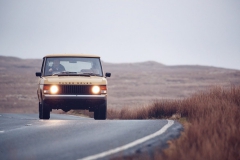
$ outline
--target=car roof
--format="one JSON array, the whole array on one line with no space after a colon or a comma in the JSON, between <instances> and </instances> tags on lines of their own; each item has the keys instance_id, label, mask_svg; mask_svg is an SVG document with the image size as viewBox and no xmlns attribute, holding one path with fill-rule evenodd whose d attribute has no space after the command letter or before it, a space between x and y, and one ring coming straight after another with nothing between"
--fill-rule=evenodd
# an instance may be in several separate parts
<instances>
[{"instance_id":1,"label":"car roof","mask_svg":"<svg viewBox=\"0 0 240 160\"><path fill-rule=\"evenodd\" d=\"M100 58L100 56L89 54L50 54L45 56L46 57L93 57Z\"/></svg>"}]
</instances>

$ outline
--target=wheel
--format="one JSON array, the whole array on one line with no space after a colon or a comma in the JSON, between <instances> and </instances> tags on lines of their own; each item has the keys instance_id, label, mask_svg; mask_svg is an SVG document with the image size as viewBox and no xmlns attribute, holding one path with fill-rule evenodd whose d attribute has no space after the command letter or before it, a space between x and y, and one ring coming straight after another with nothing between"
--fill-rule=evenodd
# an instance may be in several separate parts
<instances>
[{"instance_id":1,"label":"wheel","mask_svg":"<svg viewBox=\"0 0 240 160\"><path fill-rule=\"evenodd\" d=\"M49 119L50 117L50 109L45 105L44 105L43 101L42 103L39 103L39 119Z\"/></svg>"},{"instance_id":2,"label":"wheel","mask_svg":"<svg viewBox=\"0 0 240 160\"><path fill-rule=\"evenodd\" d=\"M39 119L49 119L50 117L50 109L45 105L44 105L43 101L42 103L39 103Z\"/></svg>"},{"instance_id":3,"label":"wheel","mask_svg":"<svg viewBox=\"0 0 240 160\"><path fill-rule=\"evenodd\" d=\"M107 116L107 105L105 104L102 105L97 107L94 111L94 119L97 120L106 120Z\"/></svg>"}]
</instances>

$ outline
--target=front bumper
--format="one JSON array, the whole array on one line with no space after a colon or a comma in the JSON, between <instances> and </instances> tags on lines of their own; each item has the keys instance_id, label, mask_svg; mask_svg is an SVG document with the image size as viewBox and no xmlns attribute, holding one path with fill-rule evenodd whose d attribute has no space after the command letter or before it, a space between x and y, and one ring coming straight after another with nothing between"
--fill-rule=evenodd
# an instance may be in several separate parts
<instances>
[{"instance_id":1,"label":"front bumper","mask_svg":"<svg viewBox=\"0 0 240 160\"><path fill-rule=\"evenodd\" d=\"M93 109L103 104L106 104L107 102L107 95L43 95L43 100L44 104L48 106L51 109L66 109L64 108L73 109L80 109L95 110Z\"/></svg>"},{"instance_id":2,"label":"front bumper","mask_svg":"<svg viewBox=\"0 0 240 160\"><path fill-rule=\"evenodd\" d=\"M44 100L49 99L106 99L106 95L44 95L43 98Z\"/></svg>"}]
</instances>

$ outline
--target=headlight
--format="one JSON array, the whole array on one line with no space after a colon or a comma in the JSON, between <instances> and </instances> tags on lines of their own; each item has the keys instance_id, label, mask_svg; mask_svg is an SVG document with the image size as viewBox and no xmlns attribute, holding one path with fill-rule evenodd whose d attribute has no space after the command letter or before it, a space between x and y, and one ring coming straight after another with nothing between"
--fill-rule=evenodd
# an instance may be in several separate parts
<instances>
[{"instance_id":1,"label":"headlight","mask_svg":"<svg viewBox=\"0 0 240 160\"><path fill-rule=\"evenodd\" d=\"M100 91L100 87L98 86L94 86L92 87L92 91L94 94L98 94Z\"/></svg>"},{"instance_id":2,"label":"headlight","mask_svg":"<svg viewBox=\"0 0 240 160\"><path fill-rule=\"evenodd\" d=\"M58 90L58 86L54 85L50 87L50 93L52 94L56 94L57 93L59 89Z\"/></svg>"}]
</instances>

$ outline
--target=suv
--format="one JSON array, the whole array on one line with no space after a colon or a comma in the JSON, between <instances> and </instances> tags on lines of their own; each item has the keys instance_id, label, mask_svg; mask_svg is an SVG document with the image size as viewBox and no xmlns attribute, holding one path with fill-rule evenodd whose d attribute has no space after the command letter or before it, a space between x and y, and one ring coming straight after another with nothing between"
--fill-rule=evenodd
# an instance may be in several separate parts
<instances>
[{"instance_id":1,"label":"suv","mask_svg":"<svg viewBox=\"0 0 240 160\"><path fill-rule=\"evenodd\" d=\"M56 55L48 55L43 58L41 72L36 72L36 76L39 77L37 93L38 98L39 102L39 119L49 119L52 109L61 109L66 112L72 109L80 109L89 110L90 112L94 112L94 119L99 120L105 120L107 116L107 81L106 77L110 77L112 73L106 73L104 78L101 64L100 57L95 55L71 54L60 54Z\"/></svg>"}]
</instances>

